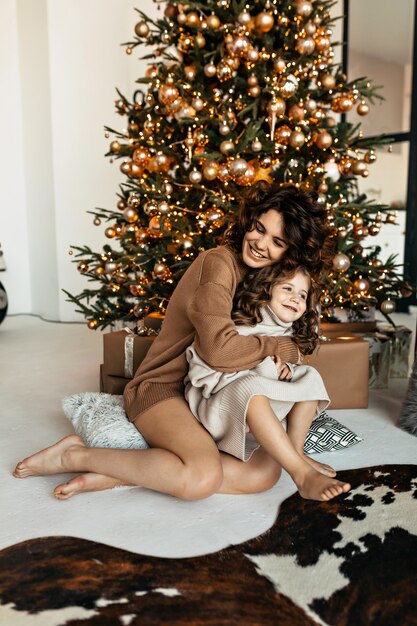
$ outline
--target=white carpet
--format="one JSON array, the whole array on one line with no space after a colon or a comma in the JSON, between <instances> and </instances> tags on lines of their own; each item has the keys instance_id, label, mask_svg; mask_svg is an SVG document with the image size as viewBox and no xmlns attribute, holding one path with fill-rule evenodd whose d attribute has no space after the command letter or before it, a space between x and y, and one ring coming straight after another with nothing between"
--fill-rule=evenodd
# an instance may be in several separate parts
<instances>
[{"instance_id":1,"label":"white carpet","mask_svg":"<svg viewBox=\"0 0 417 626\"><path fill-rule=\"evenodd\" d=\"M31 538L54 535L68 535L92 540L143 554L168 557L192 556L219 550L230 544L240 543L267 530L274 521L279 504L296 490L291 480L286 474L275 487L266 493L249 496L231 496L217 495L203 501L187 502L139 488L120 489L92 494L83 494L67 501L56 501L51 494L53 487L67 477L44 477L19 480L12 477L11 472L18 460L71 432L71 427L61 411L61 400L66 394L98 390L98 372L102 351L102 334L88 330L84 325L51 324L29 316L7 317L0 327L1 364L0 419L1 434L0 445L0 508L2 515L0 534L0 549ZM417 463L417 439L394 426L407 385L406 380L393 380L389 389L370 392L370 407L365 410L329 410L329 414L348 426L364 438L363 442L344 451L319 455L321 460L330 463L337 469L348 469L387 463ZM402 315L400 321L410 328L415 329L415 317Z\"/></svg>"}]
</instances>

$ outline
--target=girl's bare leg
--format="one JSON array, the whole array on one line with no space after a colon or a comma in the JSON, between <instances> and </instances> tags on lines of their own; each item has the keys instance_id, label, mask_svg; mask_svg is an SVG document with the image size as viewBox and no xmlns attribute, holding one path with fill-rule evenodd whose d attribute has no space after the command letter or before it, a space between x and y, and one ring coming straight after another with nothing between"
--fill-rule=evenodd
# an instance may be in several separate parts
<instances>
[{"instance_id":1,"label":"girl's bare leg","mask_svg":"<svg viewBox=\"0 0 417 626\"><path fill-rule=\"evenodd\" d=\"M304 445L307 434L316 413L317 407L317 401L303 401L295 404L287 416L287 433L297 452L315 469L324 475L332 477L336 476L336 471L331 466L319 462L313 459L308 455L304 453Z\"/></svg>"},{"instance_id":2,"label":"girl's bare leg","mask_svg":"<svg viewBox=\"0 0 417 626\"><path fill-rule=\"evenodd\" d=\"M144 451L97 449L86 448L78 436L68 436L56 444L29 457L17 465L13 475L20 477L83 471L84 473L56 487L53 494L59 499L66 499L80 492L103 490L122 485L138 485L190 499L206 496L215 491L222 493L254 493L268 489L276 483L281 473L280 465L261 448L253 454L251 459L246 463L218 451L210 435L202 428L181 399L175 399L158 404L158 411L149 412L140 418L140 431L154 448Z\"/></svg>"},{"instance_id":3,"label":"girl's bare leg","mask_svg":"<svg viewBox=\"0 0 417 626\"><path fill-rule=\"evenodd\" d=\"M314 469L296 450L285 430L273 411L267 398L263 396L255 396L250 401L247 413L247 422L252 433L268 454L274 458L290 475L296 484L302 497L315 500L326 501L349 490L351 485L323 475Z\"/></svg>"}]
</instances>

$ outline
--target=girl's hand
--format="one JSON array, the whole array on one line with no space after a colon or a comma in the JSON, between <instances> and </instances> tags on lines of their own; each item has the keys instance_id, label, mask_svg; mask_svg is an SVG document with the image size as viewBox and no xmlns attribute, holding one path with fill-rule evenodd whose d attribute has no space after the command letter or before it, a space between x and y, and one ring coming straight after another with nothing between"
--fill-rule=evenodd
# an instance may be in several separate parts
<instances>
[{"instance_id":1,"label":"girl's hand","mask_svg":"<svg viewBox=\"0 0 417 626\"><path fill-rule=\"evenodd\" d=\"M278 379L281 380L291 380L293 375L293 374L290 368L287 364L282 362L280 358L276 355L273 355L272 358L275 363L277 367Z\"/></svg>"}]
</instances>

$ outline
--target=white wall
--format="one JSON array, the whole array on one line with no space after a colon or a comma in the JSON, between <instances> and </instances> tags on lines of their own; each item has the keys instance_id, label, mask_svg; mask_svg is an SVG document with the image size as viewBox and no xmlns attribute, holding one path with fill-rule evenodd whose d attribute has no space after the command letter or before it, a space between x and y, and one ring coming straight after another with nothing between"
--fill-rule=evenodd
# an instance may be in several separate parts
<instances>
[{"instance_id":1,"label":"white wall","mask_svg":"<svg viewBox=\"0 0 417 626\"><path fill-rule=\"evenodd\" d=\"M117 87L130 98L136 88L134 82L146 70L146 63L136 60L142 49L128 57L120 43L129 39L139 18L133 8L138 4L133 0L3 0L0 4L0 36L2 97L0 101L3 136L0 195L0 238L8 270L0 275L9 296L9 313L30 312L65 321L82 319L65 300L62 288L78 294L88 283L79 275L68 253L69 246L86 244L98 251L105 242L103 227L95 227L86 211L98 207L111 208L115 205L118 186L124 179L117 166L104 158L110 140L104 138L104 124L121 130L127 121L114 112ZM156 7L150 0L140 2L142 10L156 16Z\"/></svg>"}]
</instances>

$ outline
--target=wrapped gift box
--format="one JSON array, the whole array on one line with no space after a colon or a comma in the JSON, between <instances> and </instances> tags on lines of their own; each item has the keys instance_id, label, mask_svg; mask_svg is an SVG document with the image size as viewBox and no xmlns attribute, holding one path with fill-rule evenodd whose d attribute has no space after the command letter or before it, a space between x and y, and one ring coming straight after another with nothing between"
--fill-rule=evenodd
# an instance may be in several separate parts
<instances>
[{"instance_id":1,"label":"wrapped gift box","mask_svg":"<svg viewBox=\"0 0 417 626\"><path fill-rule=\"evenodd\" d=\"M131 379L134 375L138 367L145 357L156 336L155 332L151 335L137 335L129 330L123 330L120 331L103 334L103 354L104 368L107 375Z\"/></svg>"},{"instance_id":2,"label":"wrapped gift box","mask_svg":"<svg viewBox=\"0 0 417 626\"><path fill-rule=\"evenodd\" d=\"M410 370L410 358L412 331L404 326L396 326L386 323L378 323L378 330L389 337L391 344L391 353L389 378L408 378Z\"/></svg>"},{"instance_id":3,"label":"wrapped gift box","mask_svg":"<svg viewBox=\"0 0 417 626\"><path fill-rule=\"evenodd\" d=\"M305 358L305 363L314 367L318 370L322 377L331 401L330 407L334 409L359 408L366 408L368 404L369 351L369 343L362 338L352 334L338 335L327 333L313 354Z\"/></svg>"},{"instance_id":4,"label":"wrapped gift box","mask_svg":"<svg viewBox=\"0 0 417 626\"><path fill-rule=\"evenodd\" d=\"M114 395L122 395L126 385L130 379L124 377L108 375L106 371L103 363L100 367L100 391L106 393Z\"/></svg>"},{"instance_id":5,"label":"wrapped gift box","mask_svg":"<svg viewBox=\"0 0 417 626\"><path fill-rule=\"evenodd\" d=\"M390 338L386 335L377 331L373 333L362 335L364 339L368 342L370 350L369 355L369 388L373 389L380 388L387 388L388 386L390 376L391 354L391 343Z\"/></svg>"}]
</instances>

